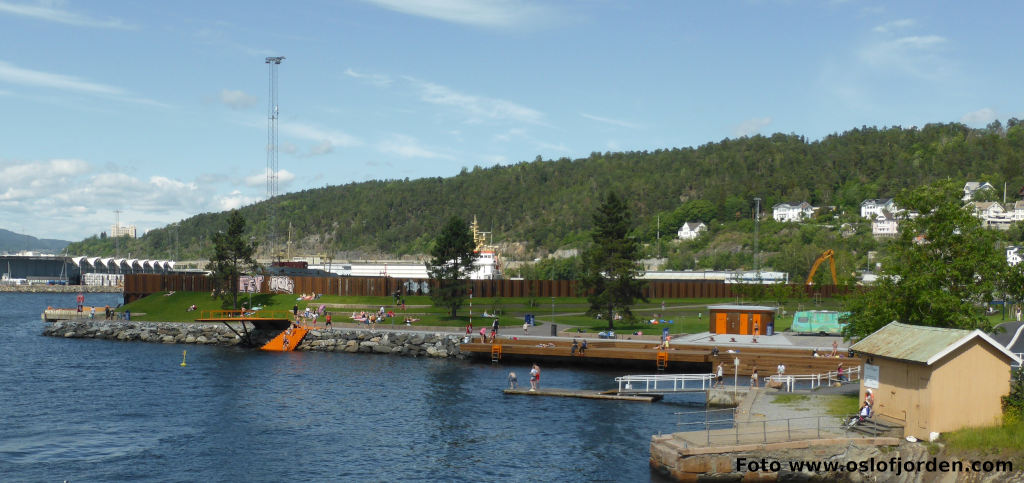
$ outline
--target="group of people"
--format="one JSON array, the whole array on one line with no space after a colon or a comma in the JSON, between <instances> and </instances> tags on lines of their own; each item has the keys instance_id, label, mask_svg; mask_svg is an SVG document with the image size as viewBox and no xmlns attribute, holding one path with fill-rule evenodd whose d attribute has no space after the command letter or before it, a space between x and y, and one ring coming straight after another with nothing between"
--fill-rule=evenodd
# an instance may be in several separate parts
<instances>
[{"instance_id":1,"label":"group of people","mask_svg":"<svg viewBox=\"0 0 1024 483\"><path fill-rule=\"evenodd\" d=\"M540 369L538 364L534 363L531 368L530 373L530 387L529 391L533 392L539 389ZM516 372L510 372L508 377L509 389L514 390L518 389L518 382Z\"/></svg>"},{"instance_id":2,"label":"group of people","mask_svg":"<svg viewBox=\"0 0 1024 483\"><path fill-rule=\"evenodd\" d=\"M873 416L873 410L874 398L872 389L868 388L865 393L864 399L857 414L851 418L847 423L847 427L850 428L865 421L867 419Z\"/></svg>"},{"instance_id":3,"label":"group of people","mask_svg":"<svg viewBox=\"0 0 1024 483\"><path fill-rule=\"evenodd\" d=\"M587 340L584 338L581 343L578 339L574 338L572 343L570 347L570 355L575 355L578 353L581 357L585 354L587 347Z\"/></svg>"}]
</instances>

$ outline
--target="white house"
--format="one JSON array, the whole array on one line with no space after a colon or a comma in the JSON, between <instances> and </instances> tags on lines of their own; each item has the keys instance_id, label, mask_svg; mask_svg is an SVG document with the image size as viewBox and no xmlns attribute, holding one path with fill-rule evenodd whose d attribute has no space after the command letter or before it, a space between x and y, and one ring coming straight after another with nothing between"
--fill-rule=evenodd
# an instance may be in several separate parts
<instances>
[{"instance_id":1,"label":"white house","mask_svg":"<svg viewBox=\"0 0 1024 483\"><path fill-rule=\"evenodd\" d=\"M787 222L798 222L805 218L811 217L816 209L806 202L798 203L780 203L773 206L773 217L776 221Z\"/></svg>"},{"instance_id":2,"label":"white house","mask_svg":"<svg viewBox=\"0 0 1024 483\"><path fill-rule=\"evenodd\" d=\"M890 197L885 199L867 199L862 202L860 208L861 217L867 219L874 219L884 211L895 213L898 211L892 199Z\"/></svg>"},{"instance_id":3,"label":"white house","mask_svg":"<svg viewBox=\"0 0 1024 483\"><path fill-rule=\"evenodd\" d=\"M966 204L973 210L974 216L982 220L983 226L990 228L997 228L1005 230L1009 228L1009 225L1015 220L1012 220L1013 212L1008 213L1004 208L1003 205L997 202L981 202L973 201Z\"/></svg>"},{"instance_id":4,"label":"white house","mask_svg":"<svg viewBox=\"0 0 1024 483\"><path fill-rule=\"evenodd\" d=\"M961 199L966 202L972 200L975 193L981 190L994 190L994 187L990 183L986 182L981 183L973 181L969 181L963 186L964 195Z\"/></svg>"},{"instance_id":5,"label":"white house","mask_svg":"<svg viewBox=\"0 0 1024 483\"><path fill-rule=\"evenodd\" d=\"M684 240L691 240L697 238L701 232L707 231L707 227L703 222L697 221L695 222L686 222L678 231L678 238Z\"/></svg>"},{"instance_id":6,"label":"white house","mask_svg":"<svg viewBox=\"0 0 1024 483\"><path fill-rule=\"evenodd\" d=\"M1024 200L1019 201L1014 202L1016 203L1006 205L1005 210L1011 222L1015 222L1024 221Z\"/></svg>"},{"instance_id":7,"label":"white house","mask_svg":"<svg viewBox=\"0 0 1024 483\"><path fill-rule=\"evenodd\" d=\"M876 238L883 237L895 237L898 233L898 221L894 214L887 211L882 211L872 222L872 233Z\"/></svg>"},{"instance_id":8,"label":"white house","mask_svg":"<svg viewBox=\"0 0 1024 483\"><path fill-rule=\"evenodd\" d=\"M1019 246L1011 246L1006 247L1006 253L1007 263L1011 266L1015 266L1021 262L1022 258Z\"/></svg>"}]
</instances>

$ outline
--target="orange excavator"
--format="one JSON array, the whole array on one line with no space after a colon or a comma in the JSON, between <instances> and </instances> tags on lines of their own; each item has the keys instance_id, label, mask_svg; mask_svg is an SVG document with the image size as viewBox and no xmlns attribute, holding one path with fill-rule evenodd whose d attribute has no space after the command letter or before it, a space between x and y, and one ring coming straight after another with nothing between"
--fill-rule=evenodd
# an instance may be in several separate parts
<instances>
[{"instance_id":1,"label":"orange excavator","mask_svg":"<svg viewBox=\"0 0 1024 483\"><path fill-rule=\"evenodd\" d=\"M821 254L815 261L813 264L806 282L808 286L812 285L814 276L820 264L827 259L829 263L833 284L838 286L834 254L834 250L828 249Z\"/></svg>"}]
</instances>

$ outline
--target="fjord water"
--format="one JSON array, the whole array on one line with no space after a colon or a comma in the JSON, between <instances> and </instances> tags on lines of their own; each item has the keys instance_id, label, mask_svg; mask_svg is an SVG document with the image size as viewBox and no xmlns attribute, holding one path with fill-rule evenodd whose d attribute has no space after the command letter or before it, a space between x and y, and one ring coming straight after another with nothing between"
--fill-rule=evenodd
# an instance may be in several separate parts
<instances>
[{"instance_id":1,"label":"fjord water","mask_svg":"<svg viewBox=\"0 0 1024 483\"><path fill-rule=\"evenodd\" d=\"M342 353L263 353L253 349L44 337L39 315L47 306L74 307L74 294L5 294L0 294L0 473L6 481L102 481L125 480L182 481L298 480L339 481L639 481L657 479L648 469L650 435L677 430L675 412L702 410L698 395L675 395L658 404L545 397L505 396L501 392L511 369L525 385L528 366ZM574 367L543 367L542 386L597 389L613 387L617 372L590 371ZM86 295L86 304L117 306L120 295ZM187 365L181 368L182 350L188 350Z\"/></svg>"}]
</instances>

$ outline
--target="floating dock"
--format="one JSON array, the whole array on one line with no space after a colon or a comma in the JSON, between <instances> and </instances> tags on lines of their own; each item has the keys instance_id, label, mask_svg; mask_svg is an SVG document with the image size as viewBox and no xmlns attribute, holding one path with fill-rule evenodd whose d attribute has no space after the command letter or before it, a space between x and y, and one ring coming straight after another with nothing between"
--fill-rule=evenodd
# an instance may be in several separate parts
<instances>
[{"instance_id":1,"label":"floating dock","mask_svg":"<svg viewBox=\"0 0 1024 483\"><path fill-rule=\"evenodd\" d=\"M646 402L654 402L662 399L664 395L658 394L630 395L620 395L615 390L603 391L550 388L538 389L535 391L531 391L527 388L507 389L503 391L505 394L514 395L544 396L565 397L570 397L590 399L617 400L623 401Z\"/></svg>"}]
</instances>

